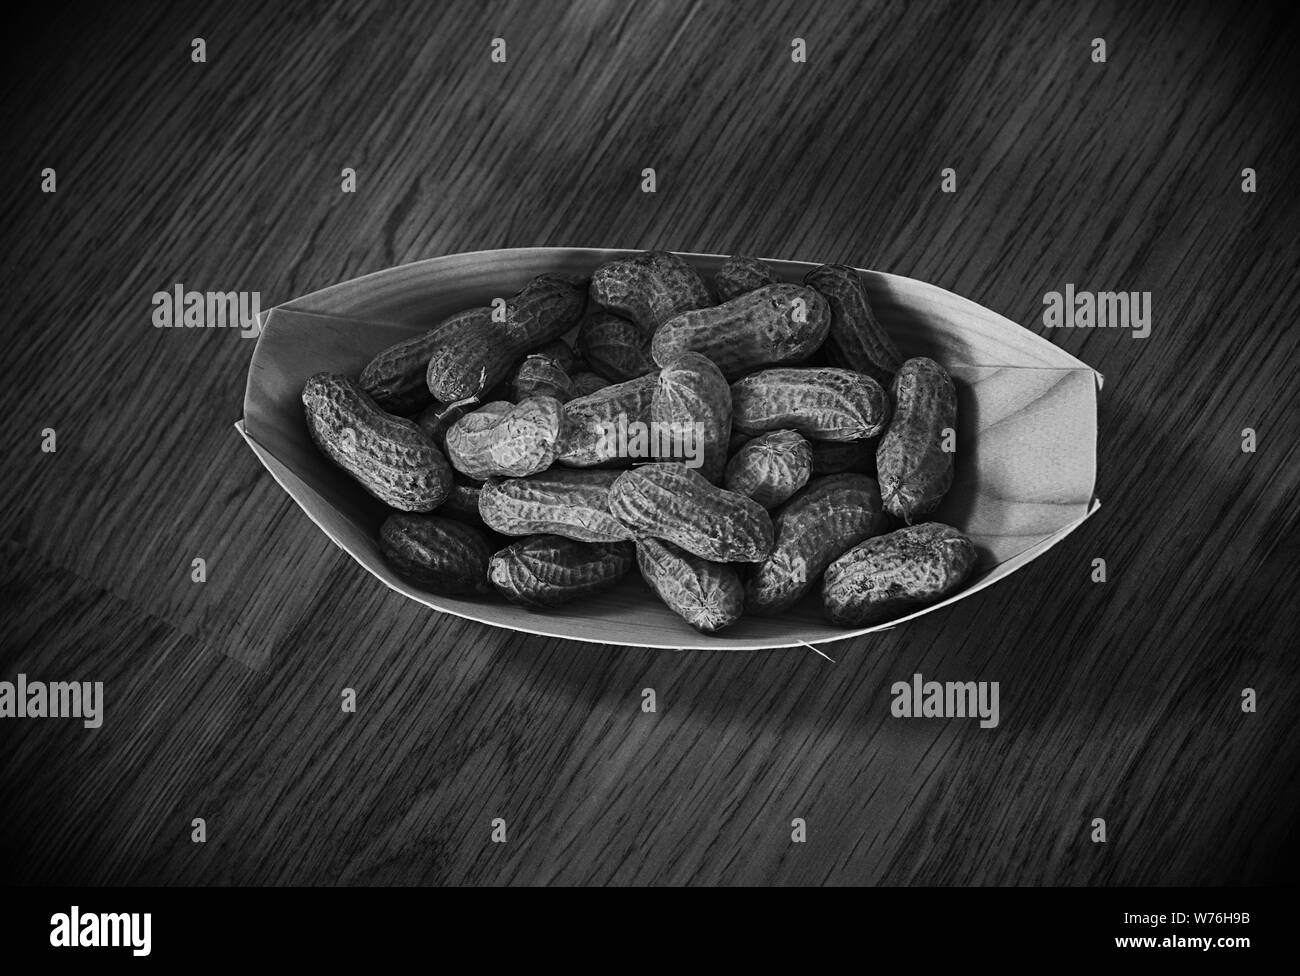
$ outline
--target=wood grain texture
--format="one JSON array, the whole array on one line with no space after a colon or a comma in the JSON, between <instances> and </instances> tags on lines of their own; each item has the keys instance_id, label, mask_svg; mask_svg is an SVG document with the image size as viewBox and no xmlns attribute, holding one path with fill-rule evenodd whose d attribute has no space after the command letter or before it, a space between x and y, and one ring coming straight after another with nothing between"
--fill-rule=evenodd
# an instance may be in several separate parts
<instances>
[{"instance_id":1,"label":"wood grain texture","mask_svg":"<svg viewBox=\"0 0 1300 976\"><path fill-rule=\"evenodd\" d=\"M1286 878L1300 802L1294 716L1297 701L1297 343L1300 111L1292 70L1300 25L1288 4L1237 11L1210 4L854 3L764 3L742 18L724 3L229 4L197 13L169 3L42 8L44 25L12 33L0 118L13 140L0 159L3 295L3 678L106 680L106 727L95 732L46 720L0 724L4 878L82 883L1249 883ZM369 271L441 254L514 246L654 247L850 263L926 280L1009 316L1103 373L1097 488L1103 510L1028 569L949 609L840 647L834 665L809 652L668 654L510 634L430 612L383 588L329 543L272 482L234 432L252 344L228 330L153 329L151 294L173 287L259 290L264 308ZM891 719L889 685L918 671L936 679L1001 681L1002 725ZM1080 289L1152 291L1155 323L1145 341L1118 330L1044 330L1041 296L1070 282ZM207 814L208 844L189 842L189 819ZM1091 818L1107 818L1109 843L1088 842ZM507 819L509 843L489 844L491 818ZM809 63L790 63L793 36L808 39ZM489 61L491 38L507 38L508 64ZM358 714L340 713L341 688L358 690ZM57 169L58 193L39 193L41 168ZM791 818L807 819L808 843L790 844ZM339 192L342 167L357 169L358 193ZM1260 693L1256 715L1237 707L1245 686ZM938 191L943 167L958 171L958 193ZM1258 170L1258 193L1240 192L1242 167ZM1108 560L1109 583L1088 581L1095 557ZM190 582L193 557L208 559L208 583ZM658 193L638 191L645 166L657 168ZM40 430L53 426L59 452L40 453ZM1089 60L1095 36L1108 39L1108 63ZM190 62L190 39L202 36L209 63ZM1245 426L1259 431L1257 452L1239 450ZM639 711L645 687L656 689L659 712Z\"/></svg>"}]
</instances>

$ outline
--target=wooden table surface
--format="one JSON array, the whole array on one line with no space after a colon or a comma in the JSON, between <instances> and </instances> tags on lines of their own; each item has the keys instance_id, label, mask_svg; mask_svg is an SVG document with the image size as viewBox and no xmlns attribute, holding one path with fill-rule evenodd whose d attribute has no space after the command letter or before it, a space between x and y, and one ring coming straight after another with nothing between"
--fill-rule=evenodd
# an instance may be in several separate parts
<instances>
[{"instance_id":1,"label":"wooden table surface","mask_svg":"<svg viewBox=\"0 0 1300 976\"><path fill-rule=\"evenodd\" d=\"M1297 826L1297 361L1300 105L1293 72L1300 25L1285 3L1238 12L1207 3L761 3L744 9L716 2L222 4L198 13L156 2L48 10L46 25L11 37L4 94L3 219L3 637L0 678L104 681L105 724L15 718L0 725L0 855L4 879L28 883L535 883L1246 884L1286 879ZM262 469L236 432L252 344L233 330L154 329L151 295L174 288L259 291L264 308L362 273L444 253L532 245L649 247L849 263L923 279L973 299L1044 335L1106 375L1099 412L1098 515L1038 561L981 595L898 630L836 646L835 664L807 651L669 653L536 638L439 615L386 590L325 538ZM931 679L1000 681L1001 725L891 718L889 685L918 672ZM1043 295L1065 287L1151 292L1152 333L1044 328ZM341 712L342 688L358 691L357 714ZM356 169L357 192L341 193L342 168ZM656 169L657 193L641 192L643 168ZM956 170L957 193L940 192L943 169ZM656 689L658 712L642 712L642 689ZM791 60L793 38L806 39L807 63ZM806 820L807 842L791 843L793 819ZM56 193L40 192L44 168L56 170ZM492 819L506 821L507 842L491 842ZM206 559L207 582L191 580L193 558ZM43 429L56 429L57 451L41 451Z\"/></svg>"}]
</instances>

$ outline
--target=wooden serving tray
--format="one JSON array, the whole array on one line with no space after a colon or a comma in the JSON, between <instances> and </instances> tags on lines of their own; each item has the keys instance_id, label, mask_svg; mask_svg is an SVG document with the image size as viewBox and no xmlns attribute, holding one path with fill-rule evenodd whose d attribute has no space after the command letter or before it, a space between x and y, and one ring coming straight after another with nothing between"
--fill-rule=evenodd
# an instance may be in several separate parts
<instances>
[{"instance_id":1,"label":"wooden serving tray","mask_svg":"<svg viewBox=\"0 0 1300 976\"><path fill-rule=\"evenodd\" d=\"M889 622L859 629L836 628L822 620L817 592L779 619L745 618L718 635L700 635L661 603L634 571L616 589L555 612L537 613L493 598L465 599L429 594L394 576L381 557L376 539L386 509L319 453L308 436L299 393L310 375L326 370L356 375L379 350L430 327L449 314L516 293L532 276L547 272L590 274L598 265L634 251L575 248L523 248L450 255L380 271L306 295L265 312L248 375L243 421L235 425L273 477L331 539L384 584L433 609L499 627L593 642L679 649L764 649L830 642L884 630L967 598L1039 557L1099 508L1094 496L1099 374L1054 345L990 310L937 287L908 278L872 271L861 271L878 319L905 356L926 355L942 363L954 377L960 395L955 484L934 518L963 530L975 542L981 560L968 586L948 599ZM764 259L781 279L799 283L814 264ZM682 253L709 280L727 257Z\"/></svg>"}]
</instances>

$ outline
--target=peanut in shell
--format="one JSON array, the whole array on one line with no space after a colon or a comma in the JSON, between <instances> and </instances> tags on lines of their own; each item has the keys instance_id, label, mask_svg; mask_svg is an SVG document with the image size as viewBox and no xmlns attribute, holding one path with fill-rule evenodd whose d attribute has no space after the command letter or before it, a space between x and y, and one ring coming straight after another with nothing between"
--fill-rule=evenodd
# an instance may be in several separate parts
<instances>
[{"instance_id":1,"label":"peanut in shell","mask_svg":"<svg viewBox=\"0 0 1300 976\"><path fill-rule=\"evenodd\" d=\"M457 519L433 515L398 513L388 517L380 528L380 547L383 557L397 575L429 591L445 595L472 595L490 592L487 575L488 563L492 550L486 535L475 527Z\"/></svg>"},{"instance_id":2,"label":"peanut in shell","mask_svg":"<svg viewBox=\"0 0 1300 976\"><path fill-rule=\"evenodd\" d=\"M720 370L707 358L697 353L687 352L666 363L660 371L652 398L651 418L656 427L658 445L662 460L681 460L695 468L710 482L720 483L726 470L728 447L731 431L731 394L729 384Z\"/></svg>"},{"instance_id":3,"label":"peanut in shell","mask_svg":"<svg viewBox=\"0 0 1300 976\"><path fill-rule=\"evenodd\" d=\"M742 433L754 435L775 429L794 429L808 439L838 442L860 440L876 436L884 429L891 415L887 393L870 377L852 371L829 367L778 367L753 373L732 384L733 427Z\"/></svg>"},{"instance_id":4,"label":"peanut in shell","mask_svg":"<svg viewBox=\"0 0 1300 976\"><path fill-rule=\"evenodd\" d=\"M363 369L359 378L360 385L383 410L400 415L409 415L426 407L432 399L426 380L427 367L432 354L444 340L436 328L388 347L378 353Z\"/></svg>"},{"instance_id":5,"label":"peanut in shell","mask_svg":"<svg viewBox=\"0 0 1300 976\"><path fill-rule=\"evenodd\" d=\"M667 251L651 250L615 260L599 267L591 277L590 300L606 310L633 322L647 335L651 334L664 322L676 315L689 310L705 308L712 304L712 299L704 282L695 269L681 258Z\"/></svg>"},{"instance_id":6,"label":"peanut in shell","mask_svg":"<svg viewBox=\"0 0 1300 976\"><path fill-rule=\"evenodd\" d=\"M764 286L775 283L777 279L770 267L760 259L742 255L734 255L725 261L714 277L714 289L720 304Z\"/></svg>"},{"instance_id":7,"label":"peanut in shell","mask_svg":"<svg viewBox=\"0 0 1300 976\"><path fill-rule=\"evenodd\" d=\"M549 396L563 403L572 397L572 381L556 359L538 353L531 353L523 358L516 366L510 378L512 398L518 402L533 396Z\"/></svg>"},{"instance_id":8,"label":"peanut in shell","mask_svg":"<svg viewBox=\"0 0 1300 976\"><path fill-rule=\"evenodd\" d=\"M810 271L804 278L804 283L814 288L827 299L831 315L829 332L823 349L831 365L853 370L870 376L887 389L903 360L893 341L877 320L860 274L854 269L845 265L827 264Z\"/></svg>"},{"instance_id":9,"label":"peanut in shell","mask_svg":"<svg viewBox=\"0 0 1300 976\"><path fill-rule=\"evenodd\" d=\"M584 321L579 332L578 347L586 364L591 370L613 382L623 382L655 371L656 365L649 354L650 334L630 320L607 312L600 311L589 315Z\"/></svg>"},{"instance_id":10,"label":"peanut in shell","mask_svg":"<svg viewBox=\"0 0 1300 976\"><path fill-rule=\"evenodd\" d=\"M610 381L595 373L587 370L583 370L571 374L572 399L580 399L588 396L611 385Z\"/></svg>"},{"instance_id":11,"label":"peanut in shell","mask_svg":"<svg viewBox=\"0 0 1300 976\"><path fill-rule=\"evenodd\" d=\"M610 489L609 502L611 512L640 537L650 536L674 543L692 554L717 562L757 562L767 557L773 546L773 529L770 515L756 501L713 485L697 472L679 463L651 463L621 473Z\"/></svg>"},{"instance_id":12,"label":"peanut in shell","mask_svg":"<svg viewBox=\"0 0 1300 976\"><path fill-rule=\"evenodd\" d=\"M944 448L954 445L957 421L957 394L951 376L933 359L919 357L905 361L896 374L891 392L895 405L892 419L877 448L876 466L886 510L909 524L939 507L952 484L954 473L954 452Z\"/></svg>"},{"instance_id":13,"label":"peanut in shell","mask_svg":"<svg viewBox=\"0 0 1300 976\"><path fill-rule=\"evenodd\" d=\"M801 435L792 430L780 430L765 433L746 441L727 463L723 484L727 489L750 497L770 511L785 502L808 482L812 472L813 449Z\"/></svg>"},{"instance_id":14,"label":"peanut in shell","mask_svg":"<svg viewBox=\"0 0 1300 976\"><path fill-rule=\"evenodd\" d=\"M482 480L492 477L523 477L548 469L555 459L563 431L563 406L552 397L534 396L513 404L507 401L492 402L458 420L446 433L447 457L456 470L472 478Z\"/></svg>"},{"instance_id":15,"label":"peanut in shell","mask_svg":"<svg viewBox=\"0 0 1300 976\"><path fill-rule=\"evenodd\" d=\"M410 512L428 512L438 507L446 497L452 485L452 471L441 449L412 421L387 413L351 378L342 374L318 373L308 380L301 395L307 427L311 438L323 454L354 478L368 493L393 508Z\"/></svg>"},{"instance_id":16,"label":"peanut in shell","mask_svg":"<svg viewBox=\"0 0 1300 976\"><path fill-rule=\"evenodd\" d=\"M817 584L819 578L829 565L858 543L887 530L889 521L883 509L877 484L874 479L862 474L838 474L815 479L780 509L774 521L775 545L769 557L755 567L746 585L746 610L758 615L773 616L789 610Z\"/></svg>"},{"instance_id":17,"label":"peanut in shell","mask_svg":"<svg viewBox=\"0 0 1300 976\"><path fill-rule=\"evenodd\" d=\"M830 313L825 299L811 287L787 283L779 283L761 287L717 306L684 312L667 321L655 332L651 345L651 355L661 367L687 350L701 353L715 363L727 377L733 379L766 365L799 362L815 352L825 339L830 323Z\"/></svg>"},{"instance_id":18,"label":"peanut in shell","mask_svg":"<svg viewBox=\"0 0 1300 976\"><path fill-rule=\"evenodd\" d=\"M498 551L490 557L487 573L491 585L508 601L539 611L551 610L578 599L591 597L612 587L633 568L635 560L634 548L630 542L586 543L555 535L535 535Z\"/></svg>"},{"instance_id":19,"label":"peanut in shell","mask_svg":"<svg viewBox=\"0 0 1300 976\"><path fill-rule=\"evenodd\" d=\"M668 542L646 536L636 542L636 558L642 577L666 605L701 633L714 633L737 621L743 613L744 587L735 568L696 556Z\"/></svg>"},{"instance_id":20,"label":"peanut in shell","mask_svg":"<svg viewBox=\"0 0 1300 976\"><path fill-rule=\"evenodd\" d=\"M525 478L493 479L484 485L478 494L478 514L487 526L505 535L553 534L586 542L602 542L630 540L634 534L610 513L608 492L618 475L616 471L554 468Z\"/></svg>"},{"instance_id":21,"label":"peanut in shell","mask_svg":"<svg viewBox=\"0 0 1300 976\"><path fill-rule=\"evenodd\" d=\"M623 383L606 386L587 396L573 399L564 404L564 435L556 460L558 464L574 467L626 467L638 460L645 460L651 457L648 433L653 397L659 377L652 373Z\"/></svg>"},{"instance_id":22,"label":"peanut in shell","mask_svg":"<svg viewBox=\"0 0 1300 976\"><path fill-rule=\"evenodd\" d=\"M833 623L846 626L863 626L891 620L942 599L957 590L975 568L978 556L973 543L957 529L937 522L929 522L906 527L867 540L852 548L828 567L823 577L822 594L825 615Z\"/></svg>"}]
</instances>

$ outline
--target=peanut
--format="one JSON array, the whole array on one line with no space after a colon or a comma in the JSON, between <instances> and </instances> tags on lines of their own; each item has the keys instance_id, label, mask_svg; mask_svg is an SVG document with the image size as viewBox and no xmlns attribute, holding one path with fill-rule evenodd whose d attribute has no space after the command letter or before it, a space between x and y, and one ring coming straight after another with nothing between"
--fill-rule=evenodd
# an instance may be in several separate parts
<instances>
[{"instance_id":1,"label":"peanut","mask_svg":"<svg viewBox=\"0 0 1300 976\"><path fill-rule=\"evenodd\" d=\"M580 321L586 307L588 283L586 279L574 276L547 273L536 276L518 293L506 302L504 332L506 338L517 354L532 351L559 338Z\"/></svg>"},{"instance_id":2,"label":"peanut","mask_svg":"<svg viewBox=\"0 0 1300 976\"><path fill-rule=\"evenodd\" d=\"M605 378L587 370L573 373L571 379L573 399L579 399L587 397L594 393L611 385Z\"/></svg>"},{"instance_id":3,"label":"peanut","mask_svg":"<svg viewBox=\"0 0 1300 976\"><path fill-rule=\"evenodd\" d=\"M531 354L542 355L554 360L559 367L571 376L576 372L579 361L569 343L560 337L531 350Z\"/></svg>"},{"instance_id":4,"label":"peanut","mask_svg":"<svg viewBox=\"0 0 1300 976\"><path fill-rule=\"evenodd\" d=\"M479 494L479 513L485 524L504 535L554 534L586 542L620 541L633 539L633 533L610 513L609 490L619 473L613 471L590 470L553 469L527 477L488 482Z\"/></svg>"},{"instance_id":5,"label":"peanut","mask_svg":"<svg viewBox=\"0 0 1300 976\"><path fill-rule=\"evenodd\" d=\"M572 381L555 359L540 354L532 353L521 360L511 378L511 391L516 402L532 396L546 396L554 398L563 403L572 397Z\"/></svg>"},{"instance_id":6,"label":"peanut","mask_svg":"<svg viewBox=\"0 0 1300 976\"><path fill-rule=\"evenodd\" d=\"M697 472L678 463L652 463L621 473L610 489L609 504L612 514L640 536L651 536L672 542L694 555L718 562L759 562L767 556L773 546L773 529L770 515L755 501L711 484Z\"/></svg>"},{"instance_id":7,"label":"peanut","mask_svg":"<svg viewBox=\"0 0 1300 976\"><path fill-rule=\"evenodd\" d=\"M555 459L563 429L563 407L555 398L538 396L525 399L516 404L500 401L491 403L463 417L448 429L446 436L447 453L453 467L469 477L482 480L491 477L522 477L545 470Z\"/></svg>"},{"instance_id":8,"label":"peanut","mask_svg":"<svg viewBox=\"0 0 1300 976\"><path fill-rule=\"evenodd\" d=\"M912 358L903 363L895 376L892 392L895 405L893 418L877 449L877 469L885 505L890 513L910 524L915 518L933 512L942 501L953 481L954 453L945 449L946 430L955 438L957 415L956 389L949 375L939 364L929 358Z\"/></svg>"},{"instance_id":9,"label":"peanut","mask_svg":"<svg viewBox=\"0 0 1300 976\"><path fill-rule=\"evenodd\" d=\"M779 283L761 287L715 307L684 312L667 321L655 332L651 345L652 358L662 366L687 350L701 353L711 360L731 379L764 365L798 362L812 354L824 341L831 321L826 299L812 288L788 283Z\"/></svg>"},{"instance_id":10,"label":"peanut","mask_svg":"<svg viewBox=\"0 0 1300 976\"><path fill-rule=\"evenodd\" d=\"M627 381L654 371L656 367L649 354L650 335L632 321L606 312L598 312L588 316L579 332L578 348L590 369L614 382Z\"/></svg>"},{"instance_id":11,"label":"peanut","mask_svg":"<svg viewBox=\"0 0 1300 976\"><path fill-rule=\"evenodd\" d=\"M404 511L427 512L439 507L451 488L452 472L442 451L411 421L384 412L350 377L322 372L310 378L301 393L309 435L321 451L362 485L369 493L391 507Z\"/></svg>"},{"instance_id":12,"label":"peanut","mask_svg":"<svg viewBox=\"0 0 1300 976\"><path fill-rule=\"evenodd\" d=\"M487 528L479 513L479 501L483 483L465 476L457 472L454 476L453 487L438 510L438 514L454 518L482 528Z\"/></svg>"},{"instance_id":13,"label":"peanut","mask_svg":"<svg viewBox=\"0 0 1300 976\"><path fill-rule=\"evenodd\" d=\"M438 346L444 339L444 335L436 328L381 350L364 368L359 379L360 384L380 408L395 414L407 415L425 408L432 398L426 382L426 373L429 360Z\"/></svg>"},{"instance_id":14,"label":"peanut","mask_svg":"<svg viewBox=\"0 0 1300 976\"><path fill-rule=\"evenodd\" d=\"M633 567L634 551L631 542L584 543L555 535L537 535L505 548L492 555L488 569L489 582L508 600L534 610L550 610L576 599L592 596L613 586Z\"/></svg>"},{"instance_id":15,"label":"peanut","mask_svg":"<svg viewBox=\"0 0 1300 976\"><path fill-rule=\"evenodd\" d=\"M812 471L813 449L805 439L793 430L779 430L760 435L745 443L726 465L724 485L727 489L752 498L765 508L770 510L783 503L808 482Z\"/></svg>"},{"instance_id":16,"label":"peanut","mask_svg":"<svg viewBox=\"0 0 1300 976\"><path fill-rule=\"evenodd\" d=\"M436 329L438 340L426 367L426 384L434 399L447 403L479 398L505 378L518 352L506 339L500 324L493 322L491 308L477 308L460 313L446 320Z\"/></svg>"},{"instance_id":17,"label":"peanut","mask_svg":"<svg viewBox=\"0 0 1300 976\"><path fill-rule=\"evenodd\" d=\"M745 609L760 615L778 615L792 608L814 585L827 566L856 544L887 529L888 519L883 510L877 483L866 475L840 474L817 479L796 495L780 510L775 519L775 546L770 556L756 567L747 584Z\"/></svg>"},{"instance_id":18,"label":"peanut","mask_svg":"<svg viewBox=\"0 0 1300 976\"><path fill-rule=\"evenodd\" d=\"M828 264L816 268L805 276L804 283L816 289L827 299L831 315L830 327L824 348L830 364L867 374L887 389L902 362L902 358L892 340L875 318L865 287L857 270L844 265Z\"/></svg>"},{"instance_id":19,"label":"peanut","mask_svg":"<svg viewBox=\"0 0 1300 976\"><path fill-rule=\"evenodd\" d=\"M602 265L591 277L590 299L606 310L636 323L646 335L653 333L663 322L684 311L705 308L712 304L708 289L694 268L676 255L666 251L646 251Z\"/></svg>"},{"instance_id":20,"label":"peanut","mask_svg":"<svg viewBox=\"0 0 1300 976\"><path fill-rule=\"evenodd\" d=\"M651 417L668 450L660 460L687 459L707 480L716 484L721 482L727 463L727 451L731 430L731 393L726 378L712 362L700 354L687 352L666 363L660 371L652 398Z\"/></svg>"},{"instance_id":21,"label":"peanut","mask_svg":"<svg viewBox=\"0 0 1300 976\"><path fill-rule=\"evenodd\" d=\"M744 433L753 434L776 429L793 429L812 440L849 441L873 437L883 429L889 418L889 402L886 393L876 382L865 375L831 367L813 368L788 367L762 370L732 384L733 426Z\"/></svg>"},{"instance_id":22,"label":"peanut","mask_svg":"<svg viewBox=\"0 0 1300 976\"><path fill-rule=\"evenodd\" d=\"M605 387L587 396L571 400L564 405L564 436L557 458L558 463L571 467L626 466L633 460L650 457L648 439L644 444L620 443L619 432L636 430L635 425L646 426L650 422L652 401L658 378L654 373L626 382Z\"/></svg>"},{"instance_id":23,"label":"peanut","mask_svg":"<svg viewBox=\"0 0 1300 976\"><path fill-rule=\"evenodd\" d=\"M636 542L636 558L642 577L668 607L701 632L714 633L732 624L743 614L744 589L739 576L732 567L695 556L669 543L647 537Z\"/></svg>"},{"instance_id":24,"label":"peanut","mask_svg":"<svg viewBox=\"0 0 1300 976\"><path fill-rule=\"evenodd\" d=\"M729 258L716 273L714 279L714 286L719 302L724 303L734 298L763 286L776 283L776 277L767 264L758 258L737 255Z\"/></svg>"},{"instance_id":25,"label":"peanut","mask_svg":"<svg viewBox=\"0 0 1300 976\"><path fill-rule=\"evenodd\" d=\"M484 533L459 520L433 515L393 514L386 519L380 528L380 546L383 557L398 575L423 588L444 595L484 594L490 591L487 578L488 564L492 550Z\"/></svg>"},{"instance_id":26,"label":"peanut","mask_svg":"<svg viewBox=\"0 0 1300 976\"><path fill-rule=\"evenodd\" d=\"M560 275L545 274L536 277L520 292L506 302L504 322L494 322L492 308L477 308L453 316L437 327L438 338L427 366L426 383L434 398L443 402L455 402L471 398L481 398L507 376L512 365L521 355L558 338L578 321L585 307L585 291L580 282Z\"/></svg>"},{"instance_id":27,"label":"peanut","mask_svg":"<svg viewBox=\"0 0 1300 976\"><path fill-rule=\"evenodd\" d=\"M822 590L824 610L829 620L838 625L860 626L889 620L949 595L964 582L976 565L978 555L971 541L956 529L941 523L930 522L907 527L869 539L852 548L828 567L824 576Z\"/></svg>"}]
</instances>

